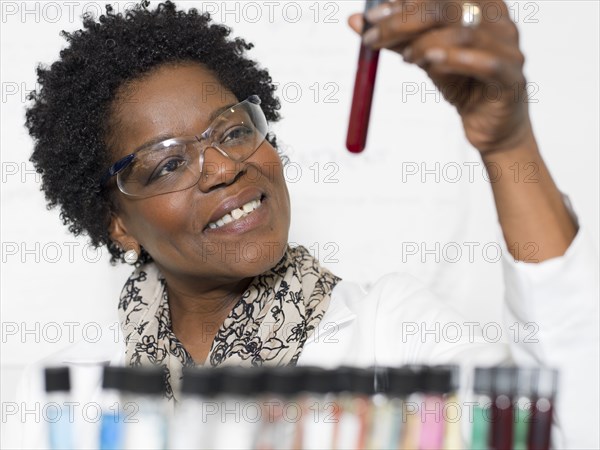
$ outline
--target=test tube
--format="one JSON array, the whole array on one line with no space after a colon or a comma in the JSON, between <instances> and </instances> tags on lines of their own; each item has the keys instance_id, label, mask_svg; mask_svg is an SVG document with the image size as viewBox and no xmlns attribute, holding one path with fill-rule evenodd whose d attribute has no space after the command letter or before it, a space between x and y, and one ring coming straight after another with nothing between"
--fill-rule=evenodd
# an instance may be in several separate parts
<instances>
[{"instance_id":1,"label":"test tube","mask_svg":"<svg viewBox=\"0 0 600 450\"><path fill-rule=\"evenodd\" d=\"M493 368L475 368L474 386L475 404L473 409L470 450L487 450L491 442L490 431L492 396Z\"/></svg>"},{"instance_id":2,"label":"test tube","mask_svg":"<svg viewBox=\"0 0 600 450\"><path fill-rule=\"evenodd\" d=\"M394 368L389 370L388 377L389 382L388 387L388 391L392 408L393 425L387 438L387 443L383 446L386 448L400 448L400 444L403 435L406 431L406 425L405 402L412 393L420 390L420 377L416 371L401 366L400 368Z\"/></svg>"},{"instance_id":3,"label":"test tube","mask_svg":"<svg viewBox=\"0 0 600 450\"><path fill-rule=\"evenodd\" d=\"M213 448L213 441L219 418L219 409L214 397L219 393L221 377L216 376L216 372L213 368L184 368L181 392L181 399L177 404L174 413L174 420L170 422L169 443L168 448L175 449L206 449Z\"/></svg>"},{"instance_id":4,"label":"test tube","mask_svg":"<svg viewBox=\"0 0 600 450\"><path fill-rule=\"evenodd\" d=\"M373 414L373 397L375 393L375 373L372 368L363 369L357 367L352 373L351 381L353 396L353 400L355 416L359 419L358 424L358 431L357 448L362 449L366 447L368 438L372 426Z\"/></svg>"},{"instance_id":5,"label":"test tube","mask_svg":"<svg viewBox=\"0 0 600 450\"><path fill-rule=\"evenodd\" d=\"M529 450L548 450L550 447L551 429L554 397L556 393L558 378L558 373L555 369L539 368L534 379L534 402L532 406L532 413L529 436L528 446Z\"/></svg>"},{"instance_id":6,"label":"test tube","mask_svg":"<svg viewBox=\"0 0 600 450\"><path fill-rule=\"evenodd\" d=\"M492 443L491 447L496 450L500 450L512 448L513 440L513 399L515 384L515 368L511 367L495 367L494 372L492 415Z\"/></svg>"},{"instance_id":7,"label":"test tube","mask_svg":"<svg viewBox=\"0 0 600 450\"><path fill-rule=\"evenodd\" d=\"M427 372L426 377L425 393L423 399L422 405L420 443L419 448L423 450L436 450L442 448L444 440L444 422L443 417L444 395L451 391L452 373L450 369L441 367L430 367Z\"/></svg>"},{"instance_id":8,"label":"test tube","mask_svg":"<svg viewBox=\"0 0 600 450\"><path fill-rule=\"evenodd\" d=\"M303 436L302 437L302 449L313 449L332 448L334 441L335 421L339 414L340 407L337 401L337 397L334 393L337 389L336 384L335 371L314 367L307 367L303 369L305 378L304 383L306 394L302 400L304 413L302 423Z\"/></svg>"},{"instance_id":9,"label":"test tube","mask_svg":"<svg viewBox=\"0 0 600 450\"><path fill-rule=\"evenodd\" d=\"M454 365L446 365L445 368L450 371L451 375L450 386L450 392L446 395L445 402L443 409L443 417L445 424L443 450L459 450L465 448L462 437L461 426L461 409L458 395L458 391L460 384L460 370L458 366Z\"/></svg>"},{"instance_id":10,"label":"test tube","mask_svg":"<svg viewBox=\"0 0 600 450\"><path fill-rule=\"evenodd\" d=\"M353 93L351 110L346 143L347 149L353 153L359 153L364 150L366 143L372 101L378 64L379 54L379 50L375 50L361 43ZM366 0L365 13L369 10L385 2L385 0ZM370 25L365 19L363 29L363 35L370 27Z\"/></svg>"},{"instance_id":11,"label":"test tube","mask_svg":"<svg viewBox=\"0 0 600 450\"><path fill-rule=\"evenodd\" d=\"M123 397L124 401L123 408L125 412L124 422L123 449L162 449L166 447L167 441L167 406L164 396L164 371L158 367L143 367L128 367L124 373L124 380Z\"/></svg>"},{"instance_id":12,"label":"test tube","mask_svg":"<svg viewBox=\"0 0 600 450\"><path fill-rule=\"evenodd\" d=\"M263 378L264 385L263 390L263 406L265 410L263 417L263 422L257 442L262 445L256 445L255 448L280 450L278 449L301 448L302 444L302 407L298 397L304 388L304 371L302 367L292 366L282 366L265 370Z\"/></svg>"},{"instance_id":13,"label":"test tube","mask_svg":"<svg viewBox=\"0 0 600 450\"><path fill-rule=\"evenodd\" d=\"M121 449L123 445L123 422L124 412L120 401L121 397L121 392L124 387L124 378L125 368L120 366L106 366L103 370L103 378L102 385L103 389L102 400L102 415L100 427L100 441L99 446L101 450L114 450Z\"/></svg>"},{"instance_id":14,"label":"test tube","mask_svg":"<svg viewBox=\"0 0 600 450\"><path fill-rule=\"evenodd\" d=\"M332 448L336 450L357 448L361 431L360 426L360 411L356 411L352 386L352 380L353 374L356 369L348 366L337 367L335 374L336 382L339 392L337 398L338 403L340 406L335 422Z\"/></svg>"},{"instance_id":15,"label":"test tube","mask_svg":"<svg viewBox=\"0 0 600 450\"><path fill-rule=\"evenodd\" d=\"M403 431L401 435L399 449L406 450L419 448L420 442L422 423L421 413L424 400L424 393L426 385L427 366L419 365L407 365L405 368L414 372L414 376L416 379L416 384L413 391L408 397L404 403L404 408L403 417L404 415Z\"/></svg>"},{"instance_id":16,"label":"test tube","mask_svg":"<svg viewBox=\"0 0 600 450\"><path fill-rule=\"evenodd\" d=\"M246 449L256 440L256 436L259 429L262 412L260 405L253 399L260 391L261 374L260 369L250 367L229 366L215 369L216 377L220 377L220 393L217 399L220 410L220 419L217 423L212 444L214 449Z\"/></svg>"},{"instance_id":17,"label":"test tube","mask_svg":"<svg viewBox=\"0 0 600 450\"><path fill-rule=\"evenodd\" d=\"M46 412L45 417L48 422L49 430L48 428L49 447L52 449L68 449L73 448L74 439L73 432L73 425L69 419L69 414L64 410L65 404L69 399L71 388L70 372L68 367L54 367L45 369L45 387L47 403L44 407Z\"/></svg>"},{"instance_id":18,"label":"test tube","mask_svg":"<svg viewBox=\"0 0 600 450\"><path fill-rule=\"evenodd\" d=\"M532 390L533 378L536 372L533 368L518 368L517 373L516 397L514 404L514 416L513 450L527 450L528 444L528 437L530 421L530 417L532 404Z\"/></svg>"},{"instance_id":19,"label":"test tube","mask_svg":"<svg viewBox=\"0 0 600 450\"><path fill-rule=\"evenodd\" d=\"M377 366L372 369L375 375L374 384L374 394L371 400L372 405L370 417L370 425L369 434L367 438L367 449L374 449L387 448L391 436L394 432L396 427L394 406L396 406L390 393L391 369L384 367Z\"/></svg>"}]
</instances>

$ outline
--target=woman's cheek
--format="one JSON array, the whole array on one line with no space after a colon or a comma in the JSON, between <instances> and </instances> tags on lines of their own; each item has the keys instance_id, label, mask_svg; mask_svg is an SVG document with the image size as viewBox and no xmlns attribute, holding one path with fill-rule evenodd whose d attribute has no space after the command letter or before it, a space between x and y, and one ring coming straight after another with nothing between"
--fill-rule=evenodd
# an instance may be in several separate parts
<instances>
[{"instance_id":1,"label":"woman's cheek","mask_svg":"<svg viewBox=\"0 0 600 450\"><path fill-rule=\"evenodd\" d=\"M193 200L185 195L186 191L181 191L157 196L141 200L143 203L138 210L137 219L143 223L139 223L143 236L156 238L161 237L169 240L187 232L191 227L200 226L199 214L193 214L194 209Z\"/></svg>"}]
</instances>

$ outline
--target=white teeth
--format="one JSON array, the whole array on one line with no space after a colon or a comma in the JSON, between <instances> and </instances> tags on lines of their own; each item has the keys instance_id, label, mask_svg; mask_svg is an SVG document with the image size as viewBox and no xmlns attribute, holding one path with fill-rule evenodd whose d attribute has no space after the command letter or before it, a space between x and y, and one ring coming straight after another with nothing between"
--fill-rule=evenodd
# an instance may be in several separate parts
<instances>
[{"instance_id":1,"label":"white teeth","mask_svg":"<svg viewBox=\"0 0 600 450\"><path fill-rule=\"evenodd\" d=\"M233 210L230 213L226 214L215 222L209 223L208 226L211 229L215 229L239 219L249 214L256 209L261 205L261 199L256 199L245 204L241 207Z\"/></svg>"},{"instance_id":2,"label":"white teeth","mask_svg":"<svg viewBox=\"0 0 600 450\"><path fill-rule=\"evenodd\" d=\"M239 208L232 211L231 212L231 216L236 220L240 218L244 215L244 211ZM218 222L217 223L218 225Z\"/></svg>"}]
</instances>

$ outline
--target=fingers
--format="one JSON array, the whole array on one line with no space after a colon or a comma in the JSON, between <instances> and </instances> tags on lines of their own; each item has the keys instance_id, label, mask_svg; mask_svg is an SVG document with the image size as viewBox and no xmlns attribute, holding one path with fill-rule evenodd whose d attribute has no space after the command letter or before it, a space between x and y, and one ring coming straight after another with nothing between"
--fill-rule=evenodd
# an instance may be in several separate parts
<instances>
[{"instance_id":1,"label":"fingers","mask_svg":"<svg viewBox=\"0 0 600 450\"><path fill-rule=\"evenodd\" d=\"M497 39L495 35L489 31L480 28L458 27L447 27L445 28L435 29L421 35L408 44L402 53L406 62L413 62L421 66L425 53L429 48L438 47L446 48L451 47L460 47L485 49L502 57L513 58L518 61L520 55L518 49L514 46Z\"/></svg>"},{"instance_id":2,"label":"fingers","mask_svg":"<svg viewBox=\"0 0 600 450\"><path fill-rule=\"evenodd\" d=\"M476 48L446 47L429 47L424 54L424 61L427 66L425 70L434 77L444 74L464 75L488 82L499 83L504 86L512 86L516 83L524 81L520 63L511 58L500 56L490 51Z\"/></svg>"},{"instance_id":3,"label":"fingers","mask_svg":"<svg viewBox=\"0 0 600 450\"><path fill-rule=\"evenodd\" d=\"M504 2L496 0L482 0L477 2L482 13L482 22L476 27L462 26L462 1L442 0L397 0L381 4L367 12L364 19L361 13L349 16L348 23L357 34L362 32L365 18L371 26L363 35L363 42L375 48L388 48L403 54L406 61L415 63L425 68L429 75L453 74L473 77L481 80L499 82L505 85L511 85L523 79L522 71L524 58L518 47L518 31L508 14L508 8Z\"/></svg>"},{"instance_id":4,"label":"fingers","mask_svg":"<svg viewBox=\"0 0 600 450\"><path fill-rule=\"evenodd\" d=\"M366 20L373 26L363 34L363 42L375 48L389 48L393 49L404 46L419 35L437 28L456 27L462 27L463 1L439 0L398 0L384 3L366 12ZM517 38L516 27L510 18L506 4L498 0L484 0L476 2L480 5L482 21L477 27L490 30L501 40L514 43ZM358 32L363 30L357 14L352 17L351 27Z\"/></svg>"},{"instance_id":5,"label":"fingers","mask_svg":"<svg viewBox=\"0 0 600 450\"><path fill-rule=\"evenodd\" d=\"M411 40L420 33L443 24L439 12L439 8L434 8L438 2L426 0L419 0L415 1L400 1L384 3L366 13L366 18L373 26L363 35L363 42L375 48L388 48L400 46Z\"/></svg>"},{"instance_id":6,"label":"fingers","mask_svg":"<svg viewBox=\"0 0 600 450\"><path fill-rule=\"evenodd\" d=\"M447 27L433 30L423 34L408 44L402 53L404 58L408 62L412 62L424 68L428 74L434 78L448 74L468 76L484 81L491 81L507 86L511 86L523 80L522 70L524 63L524 57L517 45L497 39L494 31L489 29L461 27Z\"/></svg>"}]
</instances>

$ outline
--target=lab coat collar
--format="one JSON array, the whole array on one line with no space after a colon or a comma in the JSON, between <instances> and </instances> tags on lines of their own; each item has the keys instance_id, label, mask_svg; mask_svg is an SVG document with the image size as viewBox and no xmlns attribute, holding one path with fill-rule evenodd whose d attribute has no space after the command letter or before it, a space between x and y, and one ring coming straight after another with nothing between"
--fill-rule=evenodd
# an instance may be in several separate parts
<instances>
[{"instance_id":1,"label":"lab coat collar","mask_svg":"<svg viewBox=\"0 0 600 450\"><path fill-rule=\"evenodd\" d=\"M321 339L339 330L341 325L345 325L355 320L357 315L348 305L344 297L333 295L331 299L329 307L326 312L319 325L317 330L311 334L305 343L305 345L313 342L317 339Z\"/></svg>"}]
</instances>

